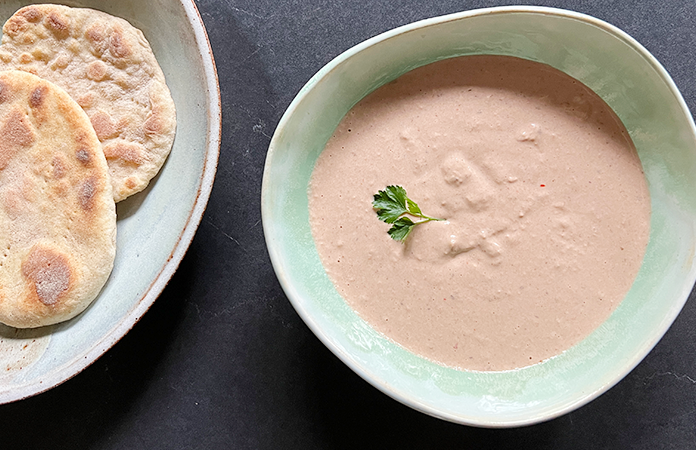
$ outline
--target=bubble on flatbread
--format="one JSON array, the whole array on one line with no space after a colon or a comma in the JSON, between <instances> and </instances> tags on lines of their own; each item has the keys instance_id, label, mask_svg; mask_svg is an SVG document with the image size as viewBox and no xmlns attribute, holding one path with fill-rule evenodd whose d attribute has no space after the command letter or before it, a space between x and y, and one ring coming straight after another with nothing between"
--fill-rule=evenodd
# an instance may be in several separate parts
<instances>
[{"instance_id":1,"label":"bubble on flatbread","mask_svg":"<svg viewBox=\"0 0 696 450\"><path fill-rule=\"evenodd\" d=\"M122 163L136 165L142 164L145 160L145 152L142 146L137 144L133 144L126 142L115 142L117 143L110 144L104 147L104 153L108 161L118 160Z\"/></svg>"},{"instance_id":2,"label":"bubble on flatbread","mask_svg":"<svg viewBox=\"0 0 696 450\"><path fill-rule=\"evenodd\" d=\"M119 133L117 125L109 114L103 110L99 110L90 116L90 120L101 142L102 141L116 137Z\"/></svg>"},{"instance_id":3,"label":"bubble on flatbread","mask_svg":"<svg viewBox=\"0 0 696 450\"><path fill-rule=\"evenodd\" d=\"M91 63L87 66L86 72L86 76L90 79L94 81L100 81L106 77L108 70L108 66L102 61L98 60Z\"/></svg>"}]
</instances>

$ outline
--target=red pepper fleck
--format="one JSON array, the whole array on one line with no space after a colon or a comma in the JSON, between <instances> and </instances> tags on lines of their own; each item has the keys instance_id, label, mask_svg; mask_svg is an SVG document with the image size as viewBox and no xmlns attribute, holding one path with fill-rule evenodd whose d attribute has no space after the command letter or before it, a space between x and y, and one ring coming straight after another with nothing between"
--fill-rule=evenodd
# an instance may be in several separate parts
<instances>
[{"instance_id":1,"label":"red pepper fleck","mask_svg":"<svg viewBox=\"0 0 696 450\"><path fill-rule=\"evenodd\" d=\"M541 184L540 187L545 187L545 184Z\"/></svg>"}]
</instances>

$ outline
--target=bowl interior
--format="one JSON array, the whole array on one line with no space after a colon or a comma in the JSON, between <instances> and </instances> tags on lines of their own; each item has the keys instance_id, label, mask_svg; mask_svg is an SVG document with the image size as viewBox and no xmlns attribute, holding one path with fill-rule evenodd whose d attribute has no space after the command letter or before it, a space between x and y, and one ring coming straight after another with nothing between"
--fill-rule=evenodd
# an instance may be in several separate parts
<instances>
[{"instance_id":1,"label":"bowl interior","mask_svg":"<svg viewBox=\"0 0 696 450\"><path fill-rule=\"evenodd\" d=\"M106 285L95 302L77 318L58 325L31 330L18 330L0 325L0 404L29 396L47 389L73 376L98 357L127 332L157 297L180 261L194 233L209 195L219 148L219 95L214 73L214 66L203 28L192 1L184 0L155 0L144 2L133 0L108 1L87 0L80 2L69 2L70 6L92 7L126 19L145 33L163 70L177 109L177 133L171 153L159 174L144 192L135 195L117 205L117 251L114 269ZM4 23L17 9L33 2L7 1L0 4L0 22ZM27 343L31 352L22 350Z\"/></svg>"},{"instance_id":2,"label":"bowl interior","mask_svg":"<svg viewBox=\"0 0 696 450\"><path fill-rule=\"evenodd\" d=\"M627 35L608 24L580 14L545 8L508 7L467 12L428 20L393 30L363 43L342 54L316 74L299 93L278 126L269 149L263 180L262 209L267 243L276 273L294 307L317 336L351 368L382 391L421 411L456 422L486 426L506 426L527 424L549 419L584 404L620 380L648 353L668 328L687 299L696 278L694 262L696 211L696 144L693 120L682 98L666 72L647 51ZM563 354L528 368L502 372L468 372L442 367L406 351L379 334L353 312L335 290L321 264L309 229L307 189L314 162L344 114L366 94L415 67L446 58L474 54L512 55L548 64L569 74L593 89L613 108L628 129L642 161L650 189L652 205L650 240L643 264L632 289L610 318L586 339Z\"/></svg>"}]
</instances>

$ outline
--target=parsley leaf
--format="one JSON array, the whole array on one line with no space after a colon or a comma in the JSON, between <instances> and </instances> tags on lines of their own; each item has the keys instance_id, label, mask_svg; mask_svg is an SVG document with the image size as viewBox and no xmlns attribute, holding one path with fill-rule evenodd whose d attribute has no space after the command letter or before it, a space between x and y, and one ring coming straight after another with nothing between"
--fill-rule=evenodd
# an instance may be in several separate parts
<instances>
[{"instance_id":1,"label":"parsley leaf","mask_svg":"<svg viewBox=\"0 0 696 450\"><path fill-rule=\"evenodd\" d=\"M388 186L385 191L378 191L378 193L374 195L373 206L376 210L379 219L387 223L393 223L402 215L408 212L406 204L406 192L401 186Z\"/></svg>"},{"instance_id":2,"label":"parsley leaf","mask_svg":"<svg viewBox=\"0 0 696 450\"><path fill-rule=\"evenodd\" d=\"M388 231L388 233L394 240L401 241L405 240L415 226L417 224L407 217L402 217L393 223L393 225Z\"/></svg>"},{"instance_id":3,"label":"parsley leaf","mask_svg":"<svg viewBox=\"0 0 696 450\"><path fill-rule=\"evenodd\" d=\"M388 233L392 238L398 241L404 241L415 226L427 222L434 220L438 221L443 219L434 218L424 215L418 205L408 197L406 191L403 187L395 185L389 185L386 189L375 194L373 200L372 204L380 220L393 225L389 230ZM414 222L404 215L408 215L424 219L418 222Z\"/></svg>"}]
</instances>

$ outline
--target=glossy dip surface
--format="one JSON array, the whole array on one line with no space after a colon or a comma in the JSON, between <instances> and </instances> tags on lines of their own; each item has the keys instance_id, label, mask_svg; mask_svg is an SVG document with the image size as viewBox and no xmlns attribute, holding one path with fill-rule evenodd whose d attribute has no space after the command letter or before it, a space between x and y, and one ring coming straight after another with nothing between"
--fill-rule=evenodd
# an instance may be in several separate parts
<instances>
[{"instance_id":1,"label":"glossy dip surface","mask_svg":"<svg viewBox=\"0 0 696 450\"><path fill-rule=\"evenodd\" d=\"M312 231L322 263L340 294L357 313L377 330L406 349L444 365L471 370L507 370L531 365L557 355L582 340L606 319L626 295L641 266L650 231L650 197L639 158L623 125L608 105L582 83L549 66L517 58L500 56L468 56L441 61L414 70L370 94L347 114L318 159L311 179L309 204ZM391 184L403 186L426 214L447 220L417 226L404 243L392 240L386 232L390 225L379 222L371 204L373 194Z\"/></svg>"}]
</instances>

